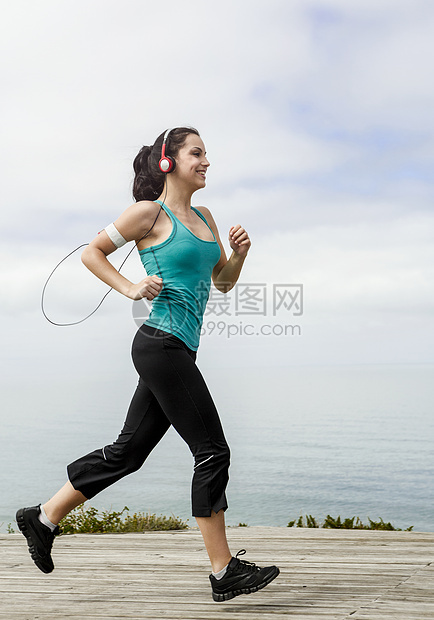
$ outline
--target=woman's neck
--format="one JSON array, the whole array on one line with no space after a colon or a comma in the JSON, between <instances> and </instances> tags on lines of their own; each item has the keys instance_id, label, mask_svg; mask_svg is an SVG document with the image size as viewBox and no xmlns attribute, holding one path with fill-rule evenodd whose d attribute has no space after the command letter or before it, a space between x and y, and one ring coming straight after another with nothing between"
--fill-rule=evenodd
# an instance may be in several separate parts
<instances>
[{"instance_id":1,"label":"woman's neck","mask_svg":"<svg viewBox=\"0 0 434 620\"><path fill-rule=\"evenodd\" d=\"M170 178L166 178L166 182L162 192L158 199L171 209L171 211L175 211L179 213L190 213L191 201L193 193L190 188L180 188L179 185L171 182Z\"/></svg>"}]
</instances>

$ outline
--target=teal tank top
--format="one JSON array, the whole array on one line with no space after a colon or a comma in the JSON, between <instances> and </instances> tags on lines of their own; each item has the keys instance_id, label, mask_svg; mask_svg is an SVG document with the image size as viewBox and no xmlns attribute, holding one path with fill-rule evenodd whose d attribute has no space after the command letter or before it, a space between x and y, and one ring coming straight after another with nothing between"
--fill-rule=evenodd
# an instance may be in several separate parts
<instances>
[{"instance_id":1,"label":"teal tank top","mask_svg":"<svg viewBox=\"0 0 434 620\"><path fill-rule=\"evenodd\" d=\"M213 232L214 241L202 240L192 233L170 210L163 202L156 200L168 215L172 223L171 235L161 243L139 251L139 255L148 275L157 275L163 279L163 287L159 295L154 298L150 315L144 324L157 328L177 336L192 350L198 350L204 311L209 297L212 270L220 258L221 251ZM190 208L205 222L213 233L204 217L195 207Z\"/></svg>"}]
</instances>

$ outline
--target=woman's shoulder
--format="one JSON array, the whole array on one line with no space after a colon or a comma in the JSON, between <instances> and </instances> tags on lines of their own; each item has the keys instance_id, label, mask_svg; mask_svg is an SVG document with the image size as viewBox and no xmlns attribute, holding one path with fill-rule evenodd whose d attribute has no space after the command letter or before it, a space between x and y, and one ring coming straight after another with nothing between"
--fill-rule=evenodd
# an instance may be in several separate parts
<instances>
[{"instance_id":1,"label":"woman's shoulder","mask_svg":"<svg viewBox=\"0 0 434 620\"><path fill-rule=\"evenodd\" d=\"M198 206L200 207L195 207L205 218L206 219L208 224L213 228L214 232L217 230L217 225L210 211L207 207L203 206Z\"/></svg>"},{"instance_id":2,"label":"woman's shoulder","mask_svg":"<svg viewBox=\"0 0 434 620\"><path fill-rule=\"evenodd\" d=\"M143 230L148 230L149 227L155 219L160 209L160 205L157 203L149 200L143 200L133 204L124 211L114 223L117 229L121 231L125 231L126 236L122 233L125 238L133 239L143 234Z\"/></svg>"},{"instance_id":3,"label":"woman's shoulder","mask_svg":"<svg viewBox=\"0 0 434 620\"><path fill-rule=\"evenodd\" d=\"M214 221L212 217L212 215L210 211L207 207L203 206L196 206L198 207L193 207L198 211L208 220L210 220Z\"/></svg>"},{"instance_id":4,"label":"woman's shoulder","mask_svg":"<svg viewBox=\"0 0 434 620\"><path fill-rule=\"evenodd\" d=\"M151 217L158 212L160 208L159 204L153 201L149 200L143 200L132 204L130 207L128 207L120 217L131 219L146 219Z\"/></svg>"},{"instance_id":5,"label":"woman's shoulder","mask_svg":"<svg viewBox=\"0 0 434 620\"><path fill-rule=\"evenodd\" d=\"M160 204L154 201L150 200L143 200L137 202L133 204L130 208L143 213L152 213L160 208Z\"/></svg>"},{"instance_id":6,"label":"woman's shoulder","mask_svg":"<svg viewBox=\"0 0 434 620\"><path fill-rule=\"evenodd\" d=\"M207 207L201 206L197 207L195 207L205 219L207 223L212 230L217 240L220 244L221 245L219 234L219 231L216 223L210 211Z\"/></svg>"}]
</instances>

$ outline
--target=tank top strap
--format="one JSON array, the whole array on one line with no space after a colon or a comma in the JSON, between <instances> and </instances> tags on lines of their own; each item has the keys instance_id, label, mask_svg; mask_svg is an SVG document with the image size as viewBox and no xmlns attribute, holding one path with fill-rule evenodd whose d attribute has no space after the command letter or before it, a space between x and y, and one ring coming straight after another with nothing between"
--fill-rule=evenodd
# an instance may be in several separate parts
<instances>
[{"instance_id":1,"label":"tank top strap","mask_svg":"<svg viewBox=\"0 0 434 620\"><path fill-rule=\"evenodd\" d=\"M191 233L192 231L185 226L172 212L162 201L158 200L153 201L158 204L163 208L165 212L170 218L176 230L176 223L179 222ZM207 226L211 232L213 236L215 242L217 241L214 232L208 223L204 215L195 207L191 206L190 208L202 219ZM192 233L195 237L194 233Z\"/></svg>"},{"instance_id":2,"label":"tank top strap","mask_svg":"<svg viewBox=\"0 0 434 620\"><path fill-rule=\"evenodd\" d=\"M154 200L154 202L160 205L168 216L169 216L172 221L174 221L176 218L172 212L170 210L162 201L158 200Z\"/></svg>"},{"instance_id":3,"label":"tank top strap","mask_svg":"<svg viewBox=\"0 0 434 620\"><path fill-rule=\"evenodd\" d=\"M213 236L215 240L215 236L213 231L203 214L196 208L192 206L191 205L191 209L204 221L207 226L211 231L213 235Z\"/></svg>"}]
</instances>

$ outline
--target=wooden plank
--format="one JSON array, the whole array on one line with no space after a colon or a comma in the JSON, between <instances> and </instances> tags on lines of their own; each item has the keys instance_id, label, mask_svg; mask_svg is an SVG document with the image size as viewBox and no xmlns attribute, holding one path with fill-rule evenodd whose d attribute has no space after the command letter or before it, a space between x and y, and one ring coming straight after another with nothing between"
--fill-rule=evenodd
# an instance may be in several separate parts
<instances>
[{"instance_id":1,"label":"wooden plank","mask_svg":"<svg viewBox=\"0 0 434 620\"><path fill-rule=\"evenodd\" d=\"M422 620L434 617L434 570L433 565L434 533L250 527L246 528L228 528L227 532L233 553L242 548L248 549L247 559L260 564L277 563L281 569L281 575L263 591L222 603L212 602L208 577L209 565L200 533L195 529L177 532L147 532L143 534L62 536L56 539L53 553L56 569L51 575L44 575L33 565L22 534L0 536L1 561L0 572L0 616L1 620L60 619L119 619L220 620L235 616L239 620L278 620L290 616L306 620L322 618L329 620L369 619Z\"/></svg>"}]
</instances>

